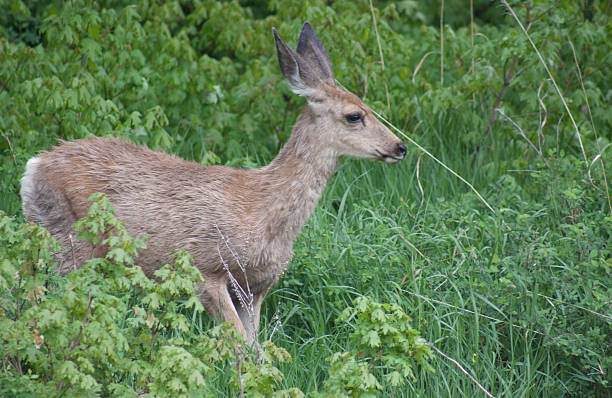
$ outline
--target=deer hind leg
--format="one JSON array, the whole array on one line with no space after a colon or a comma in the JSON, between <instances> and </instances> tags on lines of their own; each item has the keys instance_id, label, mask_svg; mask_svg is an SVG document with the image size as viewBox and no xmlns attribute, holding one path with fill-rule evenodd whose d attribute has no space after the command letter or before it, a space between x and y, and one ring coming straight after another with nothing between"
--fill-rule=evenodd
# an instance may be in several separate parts
<instances>
[{"instance_id":1,"label":"deer hind leg","mask_svg":"<svg viewBox=\"0 0 612 398\"><path fill-rule=\"evenodd\" d=\"M39 169L40 159L35 157L29 160L27 164L25 174L21 181L21 193L24 214L28 220L46 228L62 247L62 252L55 255L59 263L58 268L61 274L66 274L81 265L87 253L92 253L92 246L76 239L76 234L73 229L73 225L77 220L69 202L61 190L54 186Z\"/></svg>"},{"instance_id":2,"label":"deer hind leg","mask_svg":"<svg viewBox=\"0 0 612 398\"><path fill-rule=\"evenodd\" d=\"M200 289L199 297L203 305L210 316L215 318L221 322L228 321L234 325L238 333L241 334L248 342L249 338L246 329L242 322L232 301L228 287L224 280L218 280L206 278L206 282L205 287L201 284Z\"/></svg>"}]
</instances>

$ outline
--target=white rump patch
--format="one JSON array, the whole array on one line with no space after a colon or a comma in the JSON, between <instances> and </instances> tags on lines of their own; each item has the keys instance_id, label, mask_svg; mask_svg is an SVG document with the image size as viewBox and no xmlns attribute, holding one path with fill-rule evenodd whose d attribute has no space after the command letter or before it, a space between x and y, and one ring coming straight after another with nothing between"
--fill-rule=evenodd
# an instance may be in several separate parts
<instances>
[{"instance_id":1,"label":"white rump patch","mask_svg":"<svg viewBox=\"0 0 612 398\"><path fill-rule=\"evenodd\" d=\"M20 194L23 201L30 194L34 191L33 181L33 177L37 170L38 164L40 163L40 159L38 157L34 157L29 159L26 165L25 171L24 175L21 180L21 187Z\"/></svg>"}]
</instances>

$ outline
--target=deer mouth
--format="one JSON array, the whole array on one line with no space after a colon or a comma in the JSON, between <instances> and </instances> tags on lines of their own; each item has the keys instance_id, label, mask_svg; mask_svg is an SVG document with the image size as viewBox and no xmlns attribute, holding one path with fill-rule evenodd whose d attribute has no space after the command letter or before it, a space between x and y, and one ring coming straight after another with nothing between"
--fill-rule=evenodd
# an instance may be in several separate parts
<instances>
[{"instance_id":1,"label":"deer mouth","mask_svg":"<svg viewBox=\"0 0 612 398\"><path fill-rule=\"evenodd\" d=\"M375 150L375 155L377 159L384 162L388 164L391 164L396 163L403 159L403 157L398 157L380 152L379 150Z\"/></svg>"}]
</instances>

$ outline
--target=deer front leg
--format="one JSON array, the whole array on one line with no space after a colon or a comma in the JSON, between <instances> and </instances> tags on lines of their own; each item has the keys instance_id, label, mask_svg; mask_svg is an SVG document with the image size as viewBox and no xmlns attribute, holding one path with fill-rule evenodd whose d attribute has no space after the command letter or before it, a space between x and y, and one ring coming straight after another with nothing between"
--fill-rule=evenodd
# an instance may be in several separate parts
<instances>
[{"instance_id":1,"label":"deer front leg","mask_svg":"<svg viewBox=\"0 0 612 398\"><path fill-rule=\"evenodd\" d=\"M238 302L235 306L238 315L245 329L246 333L246 340L248 345L251 346L257 342L257 334L258 326L256 322L255 324L254 308L245 308Z\"/></svg>"},{"instance_id":2,"label":"deer front leg","mask_svg":"<svg viewBox=\"0 0 612 398\"><path fill-rule=\"evenodd\" d=\"M238 333L242 335L249 342L249 336L241 319L233 303L226 283L222 280L207 279L205 287L201 284L200 289L199 298L209 315L215 318L221 322L228 321L234 325Z\"/></svg>"},{"instance_id":3,"label":"deer front leg","mask_svg":"<svg viewBox=\"0 0 612 398\"><path fill-rule=\"evenodd\" d=\"M252 303L250 308L243 308L243 306L239 304L236 305L237 313L245 328L248 337L247 340L248 344L252 346L254 342L257 346L258 340L258 332L260 324L260 314L263 301L267 293L271 289L268 286L264 291L254 294Z\"/></svg>"},{"instance_id":4,"label":"deer front leg","mask_svg":"<svg viewBox=\"0 0 612 398\"><path fill-rule=\"evenodd\" d=\"M249 308L244 308L240 304L236 305L238 315L247 333L247 343L251 345L258 342L258 333L260 321L260 316L261 306L266 293L254 295L253 302Z\"/></svg>"}]
</instances>

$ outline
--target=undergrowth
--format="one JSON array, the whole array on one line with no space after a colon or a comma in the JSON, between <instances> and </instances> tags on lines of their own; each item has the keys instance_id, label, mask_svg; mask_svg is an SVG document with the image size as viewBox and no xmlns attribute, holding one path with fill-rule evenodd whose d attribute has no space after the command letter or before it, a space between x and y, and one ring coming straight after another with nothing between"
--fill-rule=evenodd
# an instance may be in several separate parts
<instances>
[{"instance_id":1,"label":"undergrowth","mask_svg":"<svg viewBox=\"0 0 612 398\"><path fill-rule=\"evenodd\" d=\"M64 279L54 273L52 255L57 249L57 245L46 230L31 224L16 225L12 218L0 214L3 248L0 253L0 354L3 359L0 395L16 397L60 396L115 396L119 397L154 396L188 397L193 396L303 397L304 393L297 387L278 388L284 374L274 364L291 361L290 353L267 340L260 349L252 351L233 327L226 323L201 331L193 322L204 310L196 294L202 275L191 263L191 256L185 251L176 252L174 263L165 265L154 273L155 279L149 279L134 262L138 248L145 247L144 239L131 237L122 223L114 217L112 206L103 195L94 194L88 215L74 225L80 239L109 246L107 257L91 259ZM353 350L349 352L337 352L329 357L330 366L324 392L312 393L318 396L359 396L380 391L384 385L402 386L408 376L414 381L416 365L428 363L431 353L424 340L410 325L410 319L398 305L379 304L366 297L360 297L336 321L352 325ZM229 381L220 392L218 385L209 386L219 373ZM379 364L383 377L374 372L374 364Z\"/></svg>"}]
</instances>

